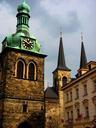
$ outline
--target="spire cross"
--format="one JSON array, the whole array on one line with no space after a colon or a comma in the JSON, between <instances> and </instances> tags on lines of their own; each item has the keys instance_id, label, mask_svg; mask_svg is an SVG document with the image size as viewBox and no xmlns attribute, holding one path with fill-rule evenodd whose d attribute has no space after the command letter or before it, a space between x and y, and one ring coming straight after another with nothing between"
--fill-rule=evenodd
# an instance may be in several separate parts
<instances>
[{"instance_id":1,"label":"spire cross","mask_svg":"<svg viewBox=\"0 0 96 128\"><path fill-rule=\"evenodd\" d=\"M83 42L83 32L81 32L81 42Z\"/></svg>"},{"instance_id":2,"label":"spire cross","mask_svg":"<svg viewBox=\"0 0 96 128\"><path fill-rule=\"evenodd\" d=\"M62 37L62 27L60 27L60 37Z\"/></svg>"}]
</instances>

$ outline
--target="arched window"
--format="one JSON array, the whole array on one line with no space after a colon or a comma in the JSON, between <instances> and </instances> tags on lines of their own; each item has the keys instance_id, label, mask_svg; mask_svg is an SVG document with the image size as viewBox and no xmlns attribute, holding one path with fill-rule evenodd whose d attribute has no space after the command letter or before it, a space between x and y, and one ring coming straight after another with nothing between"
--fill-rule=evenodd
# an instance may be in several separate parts
<instances>
[{"instance_id":1,"label":"arched window","mask_svg":"<svg viewBox=\"0 0 96 128\"><path fill-rule=\"evenodd\" d=\"M57 94L58 94L58 79L56 78L55 77L53 83L54 81L54 87Z\"/></svg>"},{"instance_id":2,"label":"arched window","mask_svg":"<svg viewBox=\"0 0 96 128\"><path fill-rule=\"evenodd\" d=\"M17 63L16 71L17 77L17 78L22 79L24 78L24 74L25 70L24 63L22 60L19 60Z\"/></svg>"},{"instance_id":3,"label":"arched window","mask_svg":"<svg viewBox=\"0 0 96 128\"><path fill-rule=\"evenodd\" d=\"M67 77L64 76L62 79L63 86L67 84Z\"/></svg>"},{"instance_id":4,"label":"arched window","mask_svg":"<svg viewBox=\"0 0 96 128\"><path fill-rule=\"evenodd\" d=\"M35 64L31 62L30 64L29 62L28 69L28 79L31 80L36 80L36 65Z\"/></svg>"}]
</instances>

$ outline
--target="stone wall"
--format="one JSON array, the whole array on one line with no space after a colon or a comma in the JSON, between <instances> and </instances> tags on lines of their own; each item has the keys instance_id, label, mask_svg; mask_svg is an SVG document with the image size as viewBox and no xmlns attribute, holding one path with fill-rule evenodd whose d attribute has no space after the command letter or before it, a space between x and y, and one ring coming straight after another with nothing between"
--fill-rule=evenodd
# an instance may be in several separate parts
<instances>
[{"instance_id":1,"label":"stone wall","mask_svg":"<svg viewBox=\"0 0 96 128\"><path fill-rule=\"evenodd\" d=\"M32 113L34 112L38 117L38 113L40 113L43 109L44 111L44 57L36 56L35 54L33 55L25 53L14 51L7 51L9 52L5 52L2 54L3 70L3 80L2 78L3 84L2 82L1 86L3 86L4 99L3 118L3 128L17 128L19 124L27 120L31 120ZM37 80L33 81L26 79L26 77L23 79L18 79L15 72L16 70L16 63L18 59L22 59L25 61L26 65L31 61L33 61L36 63L37 67ZM27 113L23 112L23 103L27 103ZM4 86L3 85L4 82L5 83Z\"/></svg>"},{"instance_id":2,"label":"stone wall","mask_svg":"<svg viewBox=\"0 0 96 128\"><path fill-rule=\"evenodd\" d=\"M12 99L5 99L4 104L4 109L5 107L3 114L3 127L6 128L16 128L20 125L19 124L25 121L32 121L31 117L32 118L33 118L32 114L33 112L37 113L41 111L41 105L43 105L43 102L39 101L35 101L27 100L28 107L27 108L27 112L23 112L23 102L26 100Z\"/></svg>"},{"instance_id":3,"label":"stone wall","mask_svg":"<svg viewBox=\"0 0 96 128\"><path fill-rule=\"evenodd\" d=\"M58 100L56 99L46 99L45 105L46 107L46 111L45 115L46 119L46 128L58 128L59 126L59 115L60 117L59 112L59 107Z\"/></svg>"}]
</instances>

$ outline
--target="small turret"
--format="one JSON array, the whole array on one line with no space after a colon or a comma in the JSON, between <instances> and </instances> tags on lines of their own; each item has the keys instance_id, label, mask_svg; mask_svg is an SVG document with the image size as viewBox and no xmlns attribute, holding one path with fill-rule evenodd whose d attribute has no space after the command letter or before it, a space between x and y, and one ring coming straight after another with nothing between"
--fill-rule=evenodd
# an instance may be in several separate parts
<instances>
[{"instance_id":1,"label":"small turret","mask_svg":"<svg viewBox=\"0 0 96 128\"><path fill-rule=\"evenodd\" d=\"M29 22L30 14L29 16L30 9L29 5L24 1L21 5L18 6L17 11L18 11L17 18L17 32L20 31L22 31L26 33L27 34L29 34Z\"/></svg>"},{"instance_id":2,"label":"small turret","mask_svg":"<svg viewBox=\"0 0 96 128\"><path fill-rule=\"evenodd\" d=\"M60 33L60 38L59 49L58 56L57 67L53 73L53 87L54 87L57 94L59 94L59 91L61 87L66 85L70 80L71 76L71 71L66 65L65 57L64 53L63 44L62 33Z\"/></svg>"},{"instance_id":3,"label":"small turret","mask_svg":"<svg viewBox=\"0 0 96 128\"><path fill-rule=\"evenodd\" d=\"M17 7L17 11L18 11L16 16L17 18L17 26L16 26L17 28L15 33L14 34L10 34L6 37L2 43L2 50L3 50L7 47L14 48L16 49L28 51L36 53L40 53L40 50L41 46L37 39L30 33L29 28L29 22L30 16L29 11L30 13L30 6L24 1L26 0L24 0L22 4L21 4Z\"/></svg>"}]
</instances>

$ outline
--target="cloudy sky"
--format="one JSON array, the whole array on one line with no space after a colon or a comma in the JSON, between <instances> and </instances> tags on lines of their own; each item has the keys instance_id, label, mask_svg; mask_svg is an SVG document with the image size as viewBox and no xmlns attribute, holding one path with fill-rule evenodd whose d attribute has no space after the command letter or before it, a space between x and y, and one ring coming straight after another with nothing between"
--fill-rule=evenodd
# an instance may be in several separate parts
<instances>
[{"instance_id":1,"label":"cloudy sky","mask_svg":"<svg viewBox=\"0 0 96 128\"><path fill-rule=\"evenodd\" d=\"M49 56L46 58L45 65L45 85L48 86L52 86L52 71L56 69L57 63L58 51L60 35L60 28L62 27L63 36L63 40L64 50L66 58L66 63L68 67L72 70L72 77L74 77L78 68L79 68L80 54L81 41L80 37L80 33L83 32L84 38L84 43L88 61L92 60L96 60L96 0L26 0L30 6L31 7L30 16L31 14L30 25L30 32L38 39L41 44L43 53L47 54ZM0 0L0 43L4 38L4 37L10 33L14 33L16 30L16 20L17 6L24 0ZM1 43L0 44L0 49L1 47Z\"/></svg>"}]
</instances>

